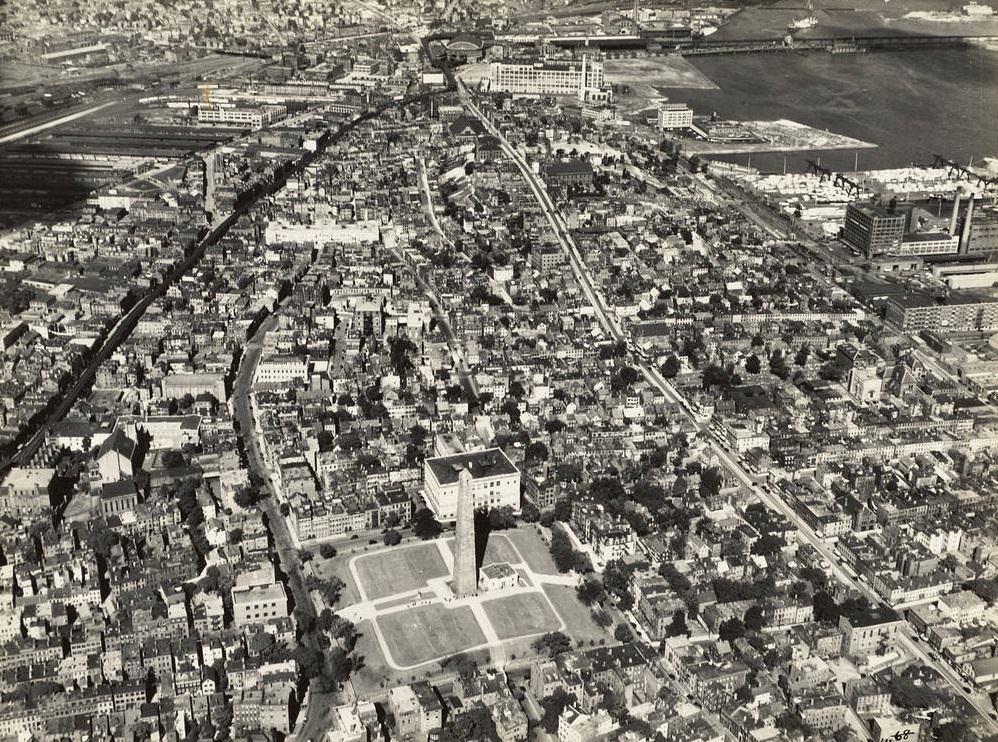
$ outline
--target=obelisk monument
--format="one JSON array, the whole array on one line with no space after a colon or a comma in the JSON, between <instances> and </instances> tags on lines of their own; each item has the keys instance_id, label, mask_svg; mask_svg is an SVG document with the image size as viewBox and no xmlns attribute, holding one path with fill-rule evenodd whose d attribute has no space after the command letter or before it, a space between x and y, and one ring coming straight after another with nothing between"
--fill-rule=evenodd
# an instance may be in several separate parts
<instances>
[{"instance_id":1,"label":"obelisk monument","mask_svg":"<svg viewBox=\"0 0 998 742\"><path fill-rule=\"evenodd\" d=\"M472 475L467 469L462 468L458 476L458 496L456 512L456 532L454 556L453 592L458 596L474 595L477 591L477 575L474 514L474 497L471 489Z\"/></svg>"}]
</instances>

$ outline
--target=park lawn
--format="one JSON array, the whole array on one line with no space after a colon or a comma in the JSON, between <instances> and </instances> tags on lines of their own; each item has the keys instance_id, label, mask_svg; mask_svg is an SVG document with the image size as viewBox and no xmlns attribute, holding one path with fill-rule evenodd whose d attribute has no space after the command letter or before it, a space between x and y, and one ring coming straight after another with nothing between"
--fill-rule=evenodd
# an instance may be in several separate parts
<instances>
[{"instance_id":1,"label":"park lawn","mask_svg":"<svg viewBox=\"0 0 998 742\"><path fill-rule=\"evenodd\" d=\"M424 587L429 579L448 576L449 572L435 543L423 543L411 546L359 556L355 561L354 565L368 599L375 600L403 592L411 591Z\"/></svg>"},{"instance_id":2,"label":"park lawn","mask_svg":"<svg viewBox=\"0 0 998 742\"><path fill-rule=\"evenodd\" d=\"M550 555L549 546L537 532L535 526L527 526L508 531L504 534L515 547L529 567L535 572L543 574L557 574L558 571Z\"/></svg>"},{"instance_id":3,"label":"park lawn","mask_svg":"<svg viewBox=\"0 0 998 742\"><path fill-rule=\"evenodd\" d=\"M361 659L360 666L351 674L351 682L359 696L368 697L376 694L385 688L412 681L411 673L393 670L387 663L378 643L372 620L368 619L357 624L358 640L352 655Z\"/></svg>"},{"instance_id":4,"label":"park lawn","mask_svg":"<svg viewBox=\"0 0 998 742\"><path fill-rule=\"evenodd\" d=\"M505 535L492 532L489 536L483 560L483 565L497 562L516 563L522 561L521 556Z\"/></svg>"},{"instance_id":5,"label":"park lawn","mask_svg":"<svg viewBox=\"0 0 998 742\"><path fill-rule=\"evenodd\" d=\"M607 630L601 628L592 619L590 609L581 603L577 597L575 589L568 586L549 584L541 586L565 624L564 632L574 640L588 641L593 640L607 639Z\"/></svg>"},{"instance_id":6,"label":"park lawn","mask_svg":"<svg viewBox=\"0 0 998 742\"><path fill-rule=\"evenodd\" d=\"M377 621L395 664L406 668L413 667L484 644L486 640L471 609L465 605L451 610L435 603L377 617Z\"/></svg>"},{"instance_id":7,"label":"park lawn","mask_svg":"<svg viewBox=\"0 0 998 742\"><path fill-rule=\"evenodd\" d=\"M327 561L316 555L313 560L313 569L317 575L324 578L337 577L345 584L336 607L337 609L360 603L360 595L353 577L349 568L349 561L353 555L339 555Z\"/></svg>"},{"instance_id":8,"label":"park lawn","mask_svg":"<svg viewBox=\"0 0 998 742\"><path fill-rule=\"evenodd\" d=\"M482 606L498 637L503 640L560 630L560 621L543 593L529 592L483 601Z\"/></svg>"}]
</instances>

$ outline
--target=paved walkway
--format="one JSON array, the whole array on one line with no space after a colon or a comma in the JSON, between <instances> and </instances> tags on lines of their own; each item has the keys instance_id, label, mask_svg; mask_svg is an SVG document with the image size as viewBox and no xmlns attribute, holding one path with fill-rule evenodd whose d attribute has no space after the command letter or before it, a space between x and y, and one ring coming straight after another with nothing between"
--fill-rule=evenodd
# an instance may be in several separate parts
<instances>
[{"instance_id":1,"label":"paved walkway","mask_svg":"<svg viewBox=\"0 0 998 742\"><path fill-rule=\"evenodd\" d=\"M578 586L580 578L578 574L554 574L535 572L527 563L511 539L506 539L507 544L517 555L520 561L510 562L510 566L526 578L516 587L459 597L455 596L450 587L453 573L453 556L446 538L441 537L430 543L435 544L447 568L447 575L428 579L424 586L373 599L369 598L356 566L358 560L415 547L427 542L404 544L375 552L356 555L349 560L348 567L360 597L359 602L337 611L338 615L354 623L370 620L376 640L388 666L397 671L406 671L446 659L449 653L412 665L400 665L395 660L376 619L381 616L404 611L423 605L438 604L448 610L469 607L486 640L481 644L461 650L465 652L488 648L495 667L503 667L508 660L504 646L509 642L553 631L565 630L566 625L556 607L543 589L543 585ZM483 605L487 601L529 593L540 594L547 602L560 624L545 631L504 640L499 637ZM497 538L506 538L501 534L492 534Z\"/></svg>"}]
</instances>

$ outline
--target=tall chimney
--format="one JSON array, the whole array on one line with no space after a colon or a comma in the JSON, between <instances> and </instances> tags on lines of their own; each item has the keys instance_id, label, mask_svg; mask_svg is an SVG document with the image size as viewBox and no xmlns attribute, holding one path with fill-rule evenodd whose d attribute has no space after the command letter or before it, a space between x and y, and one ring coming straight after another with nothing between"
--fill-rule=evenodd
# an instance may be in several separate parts
<instances>
[{"instance_id":1,"label":"tall chimney","mask_svg":"<svg viewBox=\"0 0 998 742\"><path fill-rule=\"evenodd\" d=\"M956 191L952 211L949 234L954 237L957 233L957 224L959 209L961 198L959 191Z\"/></svg>"},{"instance_id":2,"label":"tall chimney","mask_svg":"<svg viewBox=\"0 0 998 742\"><path fill-rule=\"evenodd\" d=\"M975 198L975 194L971 193L968 203L966 215L964 220L959 249L960 253L966 253L969 247L969 242Z\"/></svg>"}]
</instances>

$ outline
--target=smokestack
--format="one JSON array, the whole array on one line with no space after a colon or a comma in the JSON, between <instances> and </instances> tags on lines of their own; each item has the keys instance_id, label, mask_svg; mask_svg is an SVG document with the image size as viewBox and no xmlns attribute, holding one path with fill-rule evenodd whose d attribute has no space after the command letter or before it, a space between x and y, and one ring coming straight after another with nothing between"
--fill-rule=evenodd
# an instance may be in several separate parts
<instances>
[{"instance_id":1,"label":"smokestack","mask_svg":"<svg viewBox=\"0 0 998 742\"><path fill-rule=\"evenodd\" d=\"M952 237L957 234L957 222L961 197L959 192L956 191L953 205L949 233Z\"/></svg>"},{"instance_id":2,"label":"smokestack","mask_svg":"<svg viewBox=\"0 0 998 742\"><path fill-rule=\"evenodd\" d=\"M965 253L969 246L969 240L973 213L975 198L975 194L971 193L968 203L966 215L964 220L959 249L961 253Z\"/></svg>"}]
</instances>

